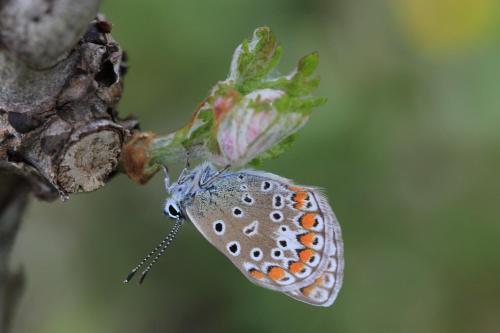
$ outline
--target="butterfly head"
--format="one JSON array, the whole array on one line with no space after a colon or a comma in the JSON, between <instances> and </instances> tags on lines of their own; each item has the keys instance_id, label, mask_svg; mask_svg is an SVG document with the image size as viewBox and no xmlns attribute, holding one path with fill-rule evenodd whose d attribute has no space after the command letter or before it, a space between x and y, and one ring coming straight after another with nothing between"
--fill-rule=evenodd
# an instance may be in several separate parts
<instances>
[{"instance_id":1,"label":"butterfly head","mask_svg":"<svg viewBox=\"0 0 500 333\"><path fill-rule=\"evenodd\" d=\"M164 214L172 219L177 220L184 219L184 215L182 207L182 203L188 191L189 184L185 183L180 184L176 182L168 189L170 196L166 201L164 207Z\"/></svg>"},{"instance_id":2,"label":"butterfly head","mask_svg":"<svg viewBox=\"0 0 500 333\"><path fill-rule=\"evenodd\" d=\"M184 219L183 209L184 205L192 196L194 194L202 188L206 187L210 181L217 177L221 172L216 169L212 164L206 162L189 171L185 168L177 181L170 186L167 186L167 190L170 195L164 206L164 214L176 220L180 219Z\"/></svg>"},{"instance_id":3,"label":"butterfly head","mask_svg":"<svg viewBox=\"0 0 500 333\"><path fill-rule=\"evenodd\" d=\"M184 215L181 209L180 210L180 205L176 202L170 199L169 198L165 204L164 211L165 215L175 220L179 220L184 218Z\"/></svg>"}]
</instances>

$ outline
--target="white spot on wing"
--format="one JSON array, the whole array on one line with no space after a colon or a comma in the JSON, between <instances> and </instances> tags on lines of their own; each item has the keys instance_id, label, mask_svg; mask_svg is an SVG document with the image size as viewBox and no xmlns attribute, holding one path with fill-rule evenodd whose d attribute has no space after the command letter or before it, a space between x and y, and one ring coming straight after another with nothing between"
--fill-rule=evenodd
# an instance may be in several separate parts
<instances>
[{"instance_id":1,"label":"white spot on wing","mask_svg":"<svg viewBox=\"0 0 500 333\"><path fill-rule=\"evenodd\" d=\"M304 201L304 206L301 210L313 212L318 211L318 205L313 194L311 192L307 192L308 196L308 199Z\"/></svg>"},{"instance_id":2,"label":"white spot on wing","mask_svg":"<svg viewBox=\"0 0 500 333\"><path fill-rule=\"evenodd\" d=\"M316 302L321 303L321 302L325 302L328 298L328 291L322 288L318 287L314 287L314 288L309 295L310 298Z\"/></svg>"},{"instance_id":3,"label":"white spot on wing","mask_svg":"<svg viewBox=\"0 0 500 333\"><path fill-rule=\"evenodd\" d=\"M335 272L337 268L337 260L334 258L329 258L326 270L330 272Z\"/></svg>"},{"instance_id":4,"label":"white spot on wing","mask_svg":"<svg viewBox=\"0 0 500 333\"><path fill-rule=\"evenodd\" d=\"M279 237L276 241L277 245L282 249L285 250L289 249L289 240L284 237Z\"/></svg>"},{"instance_id":5,"label":"white spot on wing","mask_svg":"<svg viewBox=\"0 0 500 333\"><path fill-rule=\"evenodd\" d=\"M220 236L224 234L225 232L225 225L224 221L220 220L217 220L212 223L212 226L215 233L216 234Z\"/></svg>"},{"instance_id":6,"label":"white spot on wing","mask_svg":"<svg viewBox=\"0 0 500 333\"><path fill-rule=\"evenodd\" d=\"M266 273L267 274L269 268L273 266L277 266L276 263L267 262L263 262L265 263L262 263L261 268L262 272Z\"/></svg>"},{"instance_id":7,"label":"white spot on wing","mask_svg":"<svg viewBox=\"0 0 500 333\"><path fill-rule=\"evenodd\" d=\"M290 231L289 227L285 225L281 225L278 230L278 233L285 233L290 232Z\"/></svg>"},{"instance_id":8,"label":"white spot on wing","mask_svg":"<svg viewBox=\"0 0 500 333\"><path fill-rule=\"evenodd\" d=\"M277 210L273 211L269 214L270 218L273 222L279 222L283 221L284 217L284 215L281 211Z\"/></svg>"},{"instance_id":9,"label":"white spot on wing","mask_svg":"<svg viewBox=\"0 0 500 333\"><path fill-rule=\"evenodd\" d=\"M331 242L330 247L328 254L330 256L332 256L336 254L336 250L337 250L336 246L334 242Z\"/></svg>"},{"instance_id":10,"label":"white spot on wing","mask_svg":"<svg viewBox=\"0 0 500 333\"><path fill-rule=\"evenodd\" d=\"M306 265L305 264L303 270L299 271L300 272L295 273L296 276L300 278L304 278L308 276L312 273L312 269Z\"/></svg>"},{"instance_id":11,"label":"white spot on wing","mask_svg":"<svg viewBox=\"0 0 500 333\"><path fill-rule=\"evenodd\" d=\"M243 233L247 236L252 236L258 233L259 222L256 220L254 221L243 228Z\"/></svg>"},{"instance_id":12,"label":"white spot on wing","mask_svg":"<svg viewBox=\"0 0 500 333\"><path fill-rule=\"evenodd\" d=\"M316 231L321 231L323 229L324 223L323 218L320 214L316 214L315 219L317 223L315 227L314 225L312 229L311 227L311 230Z\"/></svg>"},{"instance_id":13,"label":"white spot on wing","mask_svg":"<svg viewBox=\"0 0 500 333\"><path fill-rule=\"evenodd\" d=\"M263 257L263 251L259 248L253 248L250 252L250 257L256 261L260 261Z\"/></svg>"},{"instance_id":14,"label":"white spot on wing","mask_svg":"<svg viewBox=\"0 0 500 333\"><path fill-rule=\"evenodd\" d=\"M271 256L272 258L277 260L282 259L284 254L283 250L282 250L278 248L273 248L271 251Z\"/></svg>"},{"instance_id":15,"label":"white spot on wing","mask_svg":"<svg viewBox=\"0 0 500 333\"><path fill-rule=\"evenodd\" d=\"M318 234L315 234L315 240L314 240L312 245L311 248L315 250L319 250L323 248L324 243L324 239L322 235ZM316 242L316 244L313 243Z\"/></svg>"},{"instance_id":16,"label":"white spot on wing","mask_svg":"<svg viewBox=\"0 0 500 333\"><path fill-rule=\"evenodd\" d=\"M276 209L280 209L284 207L285 205L285 204L283 196L279 195L280 194L275 194L273 197L272 202L273 208Z\"/></svg>"},{"instance_id":17,"label":"white spot on wing","mask_svg":"<svg viewBox=\"0 0 500 333\"><path fill-rule=\"evenodd\" d=\"M256 270L260 269L254 264L249 262L245 262L244 261L243 266L246 271L250 271L252 269L256 269Z\"/></svg>"},{"instance_id":18,"label":"white spot on wing","mask_svg":"<svg viewBox=\"0 0 500 333\"><path fill-rule=\"evenodd\" d=\"M273 187L273 183L267 180L266 180L261 183L261 191L266 192L267 192L271 191Z\"/></svg>"},{"instance_id":19,"label":"white spot on wing","mask_svg":"<svg viewBox=\"0 0 500 333\"><path fill-rule=\"evenodd\" d=\"M232 242L227 243L226 248L231 255L234 256L239 256L241 249L239 242L235 241L230 241Z\"/></svg>"},{"instance_id":20,"label":"white spot on wing","mask_svg":"<svg viewBox=\"0 0 500 333\"><path fill-rule=\"evenodd\" d=\"M292 284L296 280L294 276L288 272L286 271L285 270L285 274L283 278L274 282L278 283L276 284L283 285L287 285Z\"/></svg>"},{"instance_id":21,"label":"white spot on wing","mask_svg":"<svg viewBox=\"0 0 500 333\"><path fill-rule=\"evenodd\" d=\"M254 204L255 200L254 199L249 193L244 193L241 199L242 203L243 203L250 206Z\"/></svg>"},{"instance_id":22,"label":"white spot on wing","mask_svg":"<svg viewBox=\"0 0 500 333\"><path fill-rule=\"evenodd\" d=\"M329 289L332 288L335 282L335 278L333 274L329 273L324 273L322 277L322 286Z\"/></svg>"},{"instance_id":23,"label":"white spot on wing","mask_svg":"<svg viewBox=\"0 0 500 333\"><path fill-rule=\"evenodd\" d=\"M277 239L278 246L279 246L285 249L285 248L290 250L296 250L305 248L297 239L296 237L297 233L293 231L291 231L289 227L285 225L280 225L277 230L277 234L279 235ZM286 246L278 242L282 240L286 240ZM296 255L295 251L291 252Z\"/></svg>"},{"instance_id":24,"label":"white spot on wing","mask_svg":"<svg viewBox=\"0 0 500 333\"><path fill-rule=\"evenodd\" d=\"M321 257L319 253L315 253L315 254L311 256L309 260L307 261L307 265L314 267L316 267L319 263L321 259Z\"/></svg>"},{"instance_id":25,"label":"white spot on wing","mask_svg":"<svg viewBox=\"0 0 500 333\"><path fill-rule=\"evenodd\" d=\"M239 218L245 217L243 216L245 215L243 210L239 207L233 207L232 209L232 213L234 217Z\"/></svg>"}]
</instances>

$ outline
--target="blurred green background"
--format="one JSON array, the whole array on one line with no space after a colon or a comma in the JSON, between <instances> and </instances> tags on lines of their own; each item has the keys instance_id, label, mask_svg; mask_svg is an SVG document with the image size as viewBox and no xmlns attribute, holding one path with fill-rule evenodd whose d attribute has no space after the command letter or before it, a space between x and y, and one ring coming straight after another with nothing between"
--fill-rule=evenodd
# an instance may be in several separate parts
<instances>
[{"instance_id":1,"label":"blurred green background","mask_svg":"<svg viewBox=\"0 0 500 333\"><path fill-rule=\"evenodd\" d=\"M498 177L500 162L500 5L495 0L328 0L219 1L165 0L106 0L101 10L114 25L113 35L129 53L130 67L120 108L121 115L137 114L143 129L167 134L187 122L193 110L215 82L226 77L233 49L258 26L269 25L286 47L280 69L287 73L302 55L319 50L322 82L317 94L330 100L315 113L291 149L279 159L264 164L262 168L305 184L324 186L343 228L346 262L344 286L334 306L326 309L312 307L250 284L227 259L208 244L192 225L187 225L142 287L120 283L128 271L168 230L172 223L163 217L161 204L165 197L161 177L156 177L146 186L137 186L124 176L117 177L107 187L91 194L73 196L67 204L32 202L15 247L14 267L23 266L29 281L15 322L14 333L103 332L500 332L500 184Z\"/></svg>"}]
</instances>

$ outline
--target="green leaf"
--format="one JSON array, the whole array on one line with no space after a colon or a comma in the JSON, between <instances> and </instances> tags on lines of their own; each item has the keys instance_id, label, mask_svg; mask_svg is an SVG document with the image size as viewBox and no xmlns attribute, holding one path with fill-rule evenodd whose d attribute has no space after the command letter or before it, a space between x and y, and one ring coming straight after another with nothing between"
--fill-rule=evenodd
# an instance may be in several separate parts
<instances>
[{"instance_id":1,"label":"green leaf","mask_svg":"<svg viewBox=\"0 0 500 333\"><path fill-rule=\"evenodd\" d=\"M289 136L267 151L259 156L253 159L249 164L256 167L262 165L263 161L270 159L275 159L285 152L290 148L299 135L295 133Z\"/></svg>"},{"instance_id":2,"label":"green leaf","mask_svg":"<svg viewBox=\"0 0 500 333\"><path fill-rule=\"evenodd\" d=\"M313 74L317 67L319 63L319 54L316 52L310 53L312 54L307 55L300 59L297 68L297 73L303 76L309 76Z\"/></svg>"},{"instance_id":3,"label":"green leaf","mask_svg":"<svg viewBox=\"0 0 500 333\"><path fill-rule=\"evenodd\" d=\"M236 88L244 94L256 89L256 85L272 71L278 65L282 52L282 48L278 43L276 38L268 27L262 27L255 30L252 39L249 41L245 40L234 52L231 69L228 79L234 81Z\"/></svg>"},{"instance_id":4,"label":"green leaf","mask_svg":"<svg viewBox=\"0 0 500 333\"><path fill-rule=\"evenodd\" d=\"M326 103L326 99L312 96L320 81L319 76L314 75L319 63L319 56L317 52L313 52L301 58L294 69L288 75L280 75L276 68L280 60L283 49L269 27L260 27L255 30L250 40L245 40L236 48L226 80L218 82L212 89L210 94L199 107L189 124L164 140L160 136L152 147L155 160L169 161L181 151L186 150L199 157L206 158L219 165L229 163L242 166L250 161L254 164L270 158L275 158L283 153L295 141L297 131L306 123L314 108ZM254 141L249 141L242 136L237 139L235 133L256 133Z\"/></svg>"}]
</instances>

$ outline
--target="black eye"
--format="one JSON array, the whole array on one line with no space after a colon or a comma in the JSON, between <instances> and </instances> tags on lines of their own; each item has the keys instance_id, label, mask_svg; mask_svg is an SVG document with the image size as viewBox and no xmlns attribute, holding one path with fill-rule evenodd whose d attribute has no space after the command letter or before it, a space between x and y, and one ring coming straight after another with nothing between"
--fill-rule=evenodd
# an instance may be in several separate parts
<instances>
[{"instance_id":1,"label":"black eye","mask_svg":"<svg viewBox=\"0 0 500 333\"><path fill-rule=\"evenodd\" d=\"M169 205L168 210L169 215L176 218L180 217L181 215L180 213L175 206L171 205Z\"/></svg>"}]
</instances>

